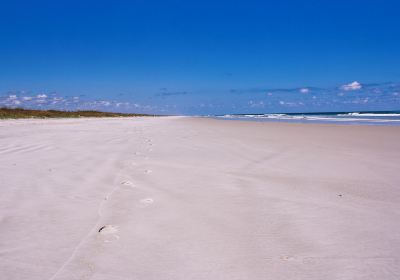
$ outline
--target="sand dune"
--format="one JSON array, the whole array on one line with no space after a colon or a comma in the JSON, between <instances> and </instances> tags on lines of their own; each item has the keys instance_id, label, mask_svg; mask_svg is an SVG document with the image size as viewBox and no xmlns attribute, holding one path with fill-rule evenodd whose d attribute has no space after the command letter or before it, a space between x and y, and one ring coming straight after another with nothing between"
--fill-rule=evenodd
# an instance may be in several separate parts
<instances>
[{"instance_id":1,"label":"sand dune","mask_svg":"<svg viewBox=\"0 0 400 280\"><path fill-rule=\"evenodd\" d=\"M124 279L274 279L400 279L400 168L400 127L387 127L268 123L260 123L176 117L160 118L86 119L0 121L0 278L9 280L32 279L91 279L95 280Z\"/></svg>"}]
</instances>

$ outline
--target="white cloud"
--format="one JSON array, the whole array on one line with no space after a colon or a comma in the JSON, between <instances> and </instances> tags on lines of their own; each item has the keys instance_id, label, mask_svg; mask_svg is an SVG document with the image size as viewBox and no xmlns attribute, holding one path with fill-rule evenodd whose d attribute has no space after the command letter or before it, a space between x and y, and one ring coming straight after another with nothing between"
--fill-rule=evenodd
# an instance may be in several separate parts
<instances>
[{"instance_id":1,"label":"white cloud","mask_svg":"<svg viewBox=\"0 0 400 280\"><path fill-rule=\"evenodd\" d=\"M44 99L48 97L47 96L46 94L38 94L36 97L40 99Z\"/></svg>"},{"instance_id":2,"label":"white cloud","mask_svg":"<svg viewBox=\"0 0 400 280\"><path fill-rule=\"evenodd\" d=\"M7 106L11 106L20 105L21 103L22 102L16 99L9 100L9 99L4 102L0 102L3 104Z\"/></svg>"},{"instance_id":3,"label":"white cloud","mask_svg":"<svg viewBox=\"0 0 400 280\"><path fill-rule=\"evenodd\" d=\"M307 88L301 88L300 91L302 93L308 93L311 91Z\"/></svg>"},{"instance_id":4,"label":"white cloud","mask_svg":"<svg viewBox=\"0 0 400 280\"><path fill-rule=\"evenodd\" d=\"M17 96L15 95L9 95L8 99L11 100L16 100L17 98Z\"/></svg>"},{"instance_id":5,"label":"white cloud","mask_svg":"<svg viewBox=\"0 0 400 280\"><path fill-rule=\"evenodd\" d=\"M355 81L354 82L344 85L341 86L341 89L346 90L344 91L358 90L362 88L362 86L359 82Z\"/></svg>"},{"instance_id":6,"label":"white cloud","mask_svg":"<svg viewBox=\"0 0 400 280\"><path fill-rule=\"evenodd\" d=\"M32 100L32 97L26 96L21 98L25 101L27 101Z\"/></svg>"},{"instance_id":7,"label":"white cloud","mask_svg":"<svg viewBox=\"0 0 400 280\"><path fill-rule=\"evenodd\" d=\"M251 100L247 103L251 106L250 107L256 108L257 107L264 107L265 105L263 101L259 101L259 102Z\"/></svg>"},{"instance_id":8,"label":"white cloud","mask_svg":"<svg viewBox=\"0 0 400 280\"><path fill-rule=\"evenodd\" d=\"M291 102L279 101L279 104L283 106L292 107L296 107L300 105L304 105L304 103L300 102L301 103Z\"/></svg>"}]
</instances>

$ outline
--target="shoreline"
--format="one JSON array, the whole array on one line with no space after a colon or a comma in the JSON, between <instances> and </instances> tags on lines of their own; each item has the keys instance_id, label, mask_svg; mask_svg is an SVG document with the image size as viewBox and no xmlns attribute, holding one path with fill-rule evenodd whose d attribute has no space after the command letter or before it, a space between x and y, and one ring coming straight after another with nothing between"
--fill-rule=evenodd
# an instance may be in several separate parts
<instances>
[{"instance_id":1,"label":"shoreline","mask_svg":"<svg viewBox=\"0 0 400 280\"><path fill-rule=\"evenodd\" d=\"M216 117L204 116L190 116L182 115L160 116L155 116L150 115L146 116L122 117L82 117L78 118L72 117L50 118L21 118L13 119L9 118L5 119L0 119L0 123L19 123L30 122L28 123L38 122L55 121L53 122L62 121L69 121L80 120L84 121L86 120L90 121L101 120L125 120L144 119L161 118L174 119L213 120L226 122L241 123L255 123L270 124L287 125L285 124L294 125L315 125L326 126L326 125L334 127L335 126L340 126L348 127L346 126L365 127L399 127L400 125L394 124L373 124L357 123L331 122L320 122L304 121L302 122L281 120L277 121L271 120L264 120L256 121L258 120L236 119L225 119Z\"/></svg>"}]
</instances>

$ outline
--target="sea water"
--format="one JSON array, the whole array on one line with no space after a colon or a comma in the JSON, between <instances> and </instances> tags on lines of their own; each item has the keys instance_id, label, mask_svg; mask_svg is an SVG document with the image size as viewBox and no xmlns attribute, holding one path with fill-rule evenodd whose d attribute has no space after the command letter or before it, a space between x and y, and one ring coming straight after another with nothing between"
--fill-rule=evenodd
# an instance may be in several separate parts
<instances>
[{"instance_id":1,"label":"sea water","mask_svg":"<svg viewBox=\"0 0 400 280\"><path fill-rule=\"evenodd\" d=\"M393 125L400 126L400 111L380 111L378 112L333 112L311 113L298 113L276 114L243 114L223 115L215 116L215 117L224 119L237 120L260 121L279 122L309 123L329 123L375 125Z\"/></svg>"}]
</instances>

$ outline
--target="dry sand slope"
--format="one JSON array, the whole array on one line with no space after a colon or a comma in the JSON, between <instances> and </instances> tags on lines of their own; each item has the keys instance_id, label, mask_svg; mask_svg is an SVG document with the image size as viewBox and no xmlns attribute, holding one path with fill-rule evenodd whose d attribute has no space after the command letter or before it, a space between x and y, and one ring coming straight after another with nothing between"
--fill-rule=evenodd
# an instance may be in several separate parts
<instances>
[{"instance_id":1,"label":"dry sand slope","mask_svg":"<svg viewBox=\"0 0 400 280\"><path fill-rule=\"evenodd\" d=\"M46 120L0 121L0 279L14 280L29 279L61 280L82 279L104 280L141 279L230 279L319 279L400 279L400 127L374 127L257 123L171 117L165 118Z\"/></svg>"}]
</instances>

